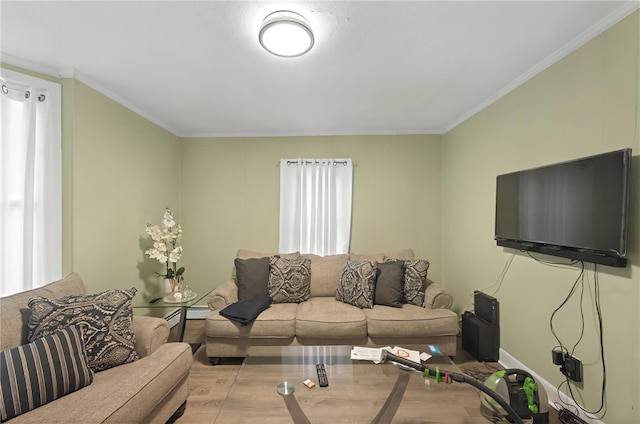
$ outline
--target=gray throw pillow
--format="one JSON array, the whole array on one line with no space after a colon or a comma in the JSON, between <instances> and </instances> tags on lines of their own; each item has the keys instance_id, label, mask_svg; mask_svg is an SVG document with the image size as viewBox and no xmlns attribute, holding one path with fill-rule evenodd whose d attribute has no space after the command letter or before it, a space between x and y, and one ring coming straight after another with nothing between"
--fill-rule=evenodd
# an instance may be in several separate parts
<instances>
[{"instance_id":1,"label":"gray throw pillow","mask_svg":"<svg viewBox=\"0 0 640 424\"><path fill-rule=\"evenodd\" d=\"M375 290L374 304L396 307L402 307L403 295L404 263L403 261L390 262L377 264L377 274Z\"/></svg>"},{"instance_id":2,"label":"gray throw pillow","mask_svg":"<svg viewBox=\"0 0 640 424\"><path fill-rule=\"evenodd\" d=\"M427 273L430 263L426 260L422 259L403 260L405 269L403 280L403 302L423 307L425 296ZM386 257L384 259L384 263L399 261L395 259Z\"/></svg>"},{"instance_id":3,"label":"gray throw pillow","mask_svg":"<svg viewBox=\"0 0 640 424\"><path fill-rule=\"evenodd\" d=\"M269 273L269 256L260 258L240 259L236 258L234 262L236 270L236 278L238 289L238 301L252 301L261 299L267 296L268 291Z\"/></svg>"},{"instance_id":4,"label":"gray throw pillow","mask_svg":"<svg viewBox=\"0 0 640 424\"><path fill-rule=\"evenodd\" d=\"M270 272L268 284L268 296L272 298L274 303L299 303L308 300L310 296L310 283L311 259L288 259L277 256L270 257Z\"/></svg>"},{"instance_id":5,"label":"gray throw pillow","mask_svg":"<svg viewBox=\"0 0 640 424\"><path fill-rule=\"evenodd\" d=\"M339 283L336 292L336 299L343 302L362 308L372 308L375 291L375 282L377 270L377 263L373 261L351 261L347 260L344 265Z\"/></svg>"},{"instance_id":6,"label":"gray throw pillow","mask_svg":"<svg viewBox=\"0 0 640 424\"><path fill-rule=\"evenodd\" d=\"M30 342L64 328L73 325L81 325L83 329L88 365L92 370L97 372L137 360L138 356L135 347L135 336L130 328L133 317L131 302L138 289L132 287L126 290L113 289L97 294L71 295L56 299L49 299L41 297L29 298L28 305L31 310L31 315L28 320L29 336Z\"/></svg>"}]
</instances>

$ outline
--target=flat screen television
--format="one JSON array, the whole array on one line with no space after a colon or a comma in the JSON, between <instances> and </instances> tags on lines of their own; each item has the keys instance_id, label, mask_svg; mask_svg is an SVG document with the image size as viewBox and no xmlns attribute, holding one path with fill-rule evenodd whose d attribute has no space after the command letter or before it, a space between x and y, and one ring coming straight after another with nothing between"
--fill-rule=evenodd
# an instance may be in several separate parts
<instances>
[{"instance_id":1,"label":"flat screen television","mask_svg":"<svg viewBox=\"0 0 640 424\"><path fill-rule=\"evenodd\" d=\"M497 245L612 266L626 267L627 232L629 216L631 169L631 149L624 149L570 161L506 174L497 176L496 191L495 238Z\"/></svg>"}]
</instances>

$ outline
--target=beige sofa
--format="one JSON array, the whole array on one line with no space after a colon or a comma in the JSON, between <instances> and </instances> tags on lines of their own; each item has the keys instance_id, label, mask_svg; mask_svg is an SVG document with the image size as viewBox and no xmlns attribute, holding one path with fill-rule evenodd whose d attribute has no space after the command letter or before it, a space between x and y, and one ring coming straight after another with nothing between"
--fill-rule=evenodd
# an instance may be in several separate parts
<instances>
[{"instance_id":1,"label":"beige sofa","mask_svg":"<svg viewBox=\"0 0 640 424\"><path fill-rule=\"evenodd\" d=\"M134 316L131 327L136 339L135 348L140 358L136 361L95 373L93 382L87 386L8 421L12 423L116 423L120 424L137 423L165 423L183 414L189 392L189 374L193 359L190 346L185 343L166 343L169 335L169 329L165 320L157 318ZM78 274L72 273L63 279L39 288L9 296L0 299L0 346L2 351L27 343L27 321L31 312L26 302L35 295L52 299L70 295L86 293L85 285Z\"/></svg>"},{"instance_id":2,"label":"beige sofa","mask_svg":"<svg viewBox=\"0 0 640 424\"><path fill-rule=\"evenodd\" d=\"M238 300L238 288L234 277L215 289L209 296L208 304L211 311L205 321L206 353L213 365L222 357L244 357L249 347L257 345L285 346L290 345L322 345L401 346L424 351L427 344L437 344L442 351L451 356L456 355L456 339L459 329L457 314L449 309L452 305L452 298L449 292L435 282L428 279L423 307L404 303L402 308L378 305L362 309L336 300L336 289L346 260L371 260L382 263L384 256L404 260L413 259L414 255L410 248L402 251L371 255L345 254L341 255L321 256L305 254L298 257L311 259L311 298L300 303L274 303L260 314L254 322L244 327L220 315L219 311ZM269 254L241 250L236 254L239 259L258 258Z\"/></svg>"}]
</instances>

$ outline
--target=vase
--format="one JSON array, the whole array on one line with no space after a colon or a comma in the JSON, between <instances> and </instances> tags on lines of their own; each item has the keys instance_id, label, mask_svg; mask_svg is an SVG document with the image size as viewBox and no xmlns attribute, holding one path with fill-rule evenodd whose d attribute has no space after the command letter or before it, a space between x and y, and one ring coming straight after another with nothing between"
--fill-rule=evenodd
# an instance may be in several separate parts
<instances>
[{"instance_id":1,"label":"vase","mask_svg":"<svg viewBox=\"0 0 640 424\"><path fill-rule=\"evenodd\" d=\"M181 293L182 287L182 283L179 278L175 277L172 279L170 279L170 293L172 294Z\"/></svg>"},{"instance_id":2,"label":"vase","mask_svg":"<svg viewBox=\"0 0 640 424\"><path fill-rule=\"evenodd\" d=\"M171 294L172 292L172 288L171 290L172 284L172 279L170 278L164 278L163 281L163 289L165 294Z\"/></svg>"}]
</instances>

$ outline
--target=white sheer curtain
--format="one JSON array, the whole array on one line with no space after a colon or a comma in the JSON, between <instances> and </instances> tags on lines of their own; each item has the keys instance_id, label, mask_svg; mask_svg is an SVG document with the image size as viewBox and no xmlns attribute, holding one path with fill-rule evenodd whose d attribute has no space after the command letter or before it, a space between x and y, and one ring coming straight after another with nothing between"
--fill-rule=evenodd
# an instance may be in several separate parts
<instances>
[{"instance_id":1,"label":"white sheer curtain","mask_svg":"<svg viewBox=\"0 0 640 424\"><path fill-rule=\"evenodd\" d=\"M0 81L2 88L0 95L1 132L0 155L0 294L3 296L43 285L61 277L61 90L58 84L0 68Z\"/></svg>"},{"instance_id":2,"label":"white sheer curtain","mask_svg":"<svg viewBox=\"0 0 640 424\"><path fill-rule=\"evenodd\" d=\"M351 221L353 164L351 159L282 159L280 163L280 213L279 252L297 252L321 255L349 253Z\"/></svg>"}]
</instances>

